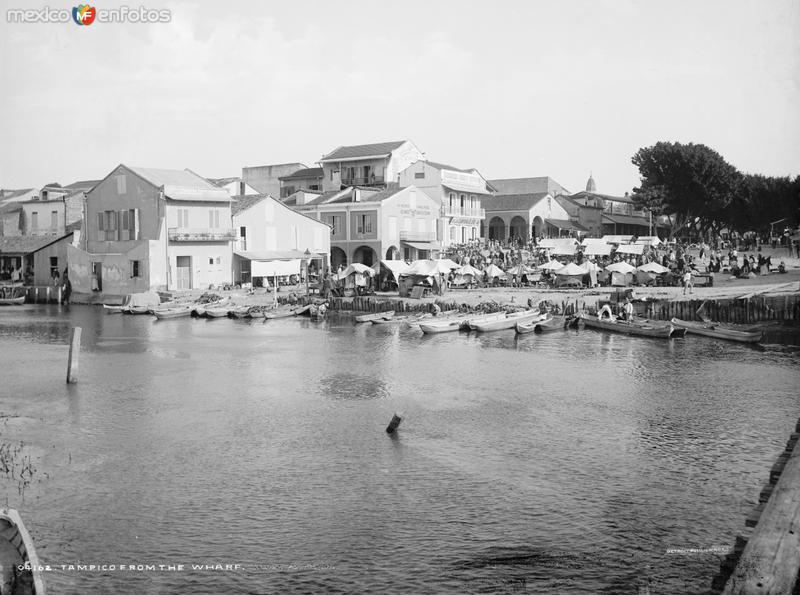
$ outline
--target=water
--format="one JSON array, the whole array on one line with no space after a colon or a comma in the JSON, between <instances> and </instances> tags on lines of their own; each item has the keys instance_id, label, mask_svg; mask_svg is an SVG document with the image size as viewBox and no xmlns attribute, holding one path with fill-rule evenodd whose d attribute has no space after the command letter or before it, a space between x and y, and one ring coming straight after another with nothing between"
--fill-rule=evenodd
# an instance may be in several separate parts
<instances>
[{"instance_id":1,"label":"water","mask_svg":"<svg viewBox=\"0 0 800 595\"><path fill-rule=\"evenodd\" d=\"M753 506L798 418L798 354L792 350L761 349L696 337L671 341L611 335L589 330L515 338L512 332L423 336L417 331L386 325L354 325L347 318L318 323L293 318L261 322L185 319L158 321L146 316L111 316L94 307L27 307L0 309L0 352L3 364L1 413L0 442L23 444L36 469L28 486L5 474L0 497L23 513L43 561L52 567L44 578L53 593L296 593L319 592L432 593L562 592L573 593L704 593ZM69 327L84 328L78 385L64 385ZM397 437L383 431L396 410L406 413ZM691 554L666 553L668 548L701 548L715 551ZM114 570L77 569L77 564L116 565ZM150 565L156 568L128 570L127 565Z\"/></svg>"}]
</instances>

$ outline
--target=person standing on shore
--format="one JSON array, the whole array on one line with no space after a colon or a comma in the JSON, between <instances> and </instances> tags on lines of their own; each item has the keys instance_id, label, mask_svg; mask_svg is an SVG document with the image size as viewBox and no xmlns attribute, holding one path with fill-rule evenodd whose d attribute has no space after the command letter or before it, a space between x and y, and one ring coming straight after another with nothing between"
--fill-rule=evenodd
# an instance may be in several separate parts
<instances>
[{"instance_id":1,"label":"person standing on shore","mask_svg":"<svg viewBox=\"0 0 800 595\"><path fill-rule=\"evenodd\" d=\"M693 280L691 268L686 267L683 277L683 286L684 284L683 295L687 294L686 293L686 289L688 288L691 295L693 292Z\"/></svg>"},{"instance_id":2,"label":"person standing on shore","mask_svg":"<svg viewBox=\"0 0 800 595\"><path fill-rule=\"evenodd\" d=\"M72 290L71 283L68 276L68 269L64 269L63 278L62 297L64 305L69 305Z\"/></svg>"}]
</instances>

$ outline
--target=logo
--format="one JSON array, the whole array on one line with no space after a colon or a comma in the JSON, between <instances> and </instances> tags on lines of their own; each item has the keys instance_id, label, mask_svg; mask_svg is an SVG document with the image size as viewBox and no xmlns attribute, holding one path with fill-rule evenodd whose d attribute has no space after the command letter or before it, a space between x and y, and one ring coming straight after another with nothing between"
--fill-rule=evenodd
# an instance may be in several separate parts
<instances>
[{"instance_id":1,"label":"logo","mask_svg":"<svg viewBox=\"0 0 800 595\"><path fill-rule=\"evenodd\" d=\"M73 19L77 25L87 26L93 23L96 17L97 13L95 8L90 6L88 5L80 5L73 8L72 13Z\"/></svg>"}]
</instances>

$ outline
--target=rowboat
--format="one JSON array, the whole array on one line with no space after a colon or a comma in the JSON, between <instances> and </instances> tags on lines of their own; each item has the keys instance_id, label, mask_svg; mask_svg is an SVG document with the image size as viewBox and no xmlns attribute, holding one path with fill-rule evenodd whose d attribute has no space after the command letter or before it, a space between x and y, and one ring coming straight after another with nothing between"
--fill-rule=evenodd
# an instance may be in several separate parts
<instances>
[{"instance_id":1,"label":"rowboat","mask_svg":"<svg viewBox=\"0 0 800 595\"><path fill-rule=\"evenodd\" d=\"M550 316L542 321L534 320L530 322L517 322L515 329L518 334L535 333L544 333L567 329L568 319L564 316Z\"/></svg>"},{"instance_id":2,"label":"rowboat","mask_svg":"<svg viewBox=\"0 0 800 595\"><path fill-rule=\"evenodd\" d=\"M631 321L631 322L619 320L602 320L595 316L591 316L583 313L581 317L586 326L603 330L633 335L669 339L667 338L683 337L687 329L674 327L671 322L651 321Z\"/></svg>"},{"instance_id":3,"label":"rowboat","mask_svg":"<svg viewBox=\"0 0 800 595\"><path fill-rule=\"evenodd\" d=\"M371 322L375 320L384 320L392 318L395 314L395 310L390 310L388 311L370 314L360 315L355 317L355 322L360 323Z\"/></svg>"},{"instance_id":4,"label":"rowboat","mask_svg":"<svg viewBox=\"0 0 800 595\"><path fill-rule=\"evenodd\" d=\"M504 319L507 314L503 311L496 312L471 316L465 319L462 326L462 330L468 331L471 330L476 330L475 325L481 323Z\"/></svg>"},{"instance_id":5,"label":"rowboat","mask_svg":"<svg viewBox=\"0 0 800 595\"><path fill-rule=\"evenodd\" d=\"M541 321L547 319L547 314L540 313L538 310L526 310L519 312L515 312L507 315L503 318L496 320L471 324L471 328L480 332L485 332L510 329L515 327L518 322L527 323L525 322Z\"/></svg>"},{"instance_id":6,"label":"rowboat","mask_svg":"<svg viewBox=\"0 0 800 595\"><path fill-rule=\"evenodd\" d=\"M264 312L264 319L274 319L288 317L296 315L296 308L280 308Z\"/></svg>"},{"instance_id":7,"label":"rowboat","mask_svg":"<svg viewBox=\"0 0 800 595\"><path fill-rule=\"evenodd\" d=\"M731 325L725 325L717 323L709 323L686 321L672 317L671 322L674 326L685 329L689 333L720 339L728 340L747 343L753 343L757 342L762 338L763 332L759 329L747 329L737 328Z\"/></svg>"},{"instance_id":8,"label":"rowboat","mask_svg":"<svg viewBox=\"0 0 800 595\"><path fill-rule=\"evenodd\" d=\"M123 306L122 313L134 315L150 314L152 309L148 306Z\"/></svg>"},{"instance_id":9,"label":"rowboat","mask_svg":"<svg viewBox=\"0 0 800 595\"><path fill-rule=\"evenodd\" d=\"M404 324L411 324L428 319L434 320L435 318L430 314L414 314L412 315L394 316L390 318L371 319L371 323L377 325Z\"/></svg>"},{"instance_id":10,"label":"rowboat","mask_svg":"<svg viewBox=\"0 0 800 595\"><path fill-rule=\"evenodd\" d=\"M308 316L310 315L311 304L308 305L302 306L301 306L294 309L294 314L297 316L305 315Z\"/></svg>"},{"instance_id":11,"label":"rowboat","mask_svg":"<svg viewBox=\"0 0 800 595\"><path fill-rule=\"evenodd\" d=\"M0 584L0 593L18 593L26 595L44 595L45 589L40 563L31 538L17 510L13 509L1 509L0 514L0 568L2 572L2 584Z\"/></svg>"},{"instance_id":12,"label":"rowboat","mask_svg":"<svg viewBox=\"0 0 800 595\"><path fill-rule=\"evenodd\" d=\"M154 309L153 314L160 320L192 316L191 315L193 311L193 306L189 305L185 305L183 306L178 306L167 308Z\"/></svg>"},{"instance_id":13,"label":"rowboat","mask_svg":"<svg viewBox=\"0 0 800 595\"><path fill-rule=\"evenodd\" d=\"M425 321L434 322L434 321L439 322L452 319L458 317L461 321L466 315L458 310L447 310L449 311L444 311L435 316L429 313L419 314L415 316L403 317L396 317L392 320L403 322L410 328L418 329L421 322ZM391 321L377 321L378 324L392 322Z\"/></svg>"},{"instance_id":14,"label":"rowboat","mask_svg":"<svg viewBox=\"0 0 800 595\"><path fill-rule=\"evenodd\" d=\"M240 306L239 307L235 307L229 310L228 316L232 318L244 318L249 317L250 306Z\"/></svg>"},{"instance_id":15,"label":"rowboat","mask_svg":"<svg viewBox=\"0 0 800 595\"><path fill-rule=\"evenodd\" d=\"M421 331L426 334L435 334L447 332L458 331L463 323L465 322L465 319L460 317L456 317L438 321L427 321L418 323Z\"/></svg>"},{"instance_id":16,"label":"rowboat","mask_svg":"<svg viewBox=\"0 0 800 595\"><path fill-rule=\"evenodd\" d=\"M0 306L20 305L24 304L26 297L23 294L23 296L12 298L0 298Z\"/></svg>"},{"instance_id":17,"label":"rowboat","mask_svg":"<svg viewBox=\"0 0 800 595\"><path fill-rule=\"evenodd\" d=\"M122 313L127 306L119 305L112 305L102 304L104 311L108 314L118 314Z\"/></svg>"},{"instance_id":18,"label":"rowboat","mask_svg":"<svg viewBox=\"0 0 800 595\"><path fill-rule=\"evenodd\" d=\"M210 318L218 318L227 317L230 310L229 306L218 306L214 307L205 307L205 315Z\"/></svg>"}]
</instances>

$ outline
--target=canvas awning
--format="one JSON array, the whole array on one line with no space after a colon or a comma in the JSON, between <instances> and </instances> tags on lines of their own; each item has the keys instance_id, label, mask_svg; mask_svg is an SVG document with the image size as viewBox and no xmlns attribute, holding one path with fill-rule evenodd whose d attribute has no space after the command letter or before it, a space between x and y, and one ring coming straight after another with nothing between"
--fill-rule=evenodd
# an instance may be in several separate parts
<instances>
[{"instance_id":1,"label":"canvas awning","mask_svg":"<svg viewBox=\"0 0 800 595\"><path fill-rule=\"evenodd\" d=\"M618 246L617 253L626 254L638 255L642 255L645 246L642 244L623 244Z\"/></svg>"},{"instance_id":2,"label":"canvas awning","mask_svg":"<svg viewBox=\"0 0 800 595\"><path fill-rule=\"evenodd\" d=\"M551 249L551 255L573 255L576 253L577 247L576 245L558 245Z\"/></svg>"},{"instance_id":3,"label":"canvas awning","mask_svg":"<svg viewBox=\"0 0 800 595\"><path fill-rule=\"evenodd\" d=\"M263 277L284 276L300 274L301 266L301 259L293 259L289 260L251 260L251 277Z\"/></svg>"},{"instance_id":4,"label":"canvas awning","mask_svg":"<svg viewBox=\"0 0 800 595\"><path fill-rule=\"evenodd\" d=\"M594 242L589 244L584 248L583 253L586 255L591 255L606 256L610 255L613 248L613 246L605 243Z\"/></svg>"},{"instance_id":5,"label":"canvas awning","mask_svg":"<svg viewBox=\"0 0 800 595\"><path fill-rule=\"evenodd\" d=\"M402 241L402 243L407 245L418 250L424 250L429 251L440 250L443 248L439 245L434 243L426 242L420 242Z\"/></svg>"},{"instance_id":6,"label":"canvas awning","mask_svg":"<svg viewBox=\"0 0 800 595\"><path fill-rule=\"evenodd\" d=\"M401 274L409 269L409 265L405 261L399 260L382 260L372 267L377 271L379 271L381 267L385 267L391 274L396 282L399 278L400 274Z\"/></svg>"},{"instance_id":7,"label":"canvas awning","mask_svg":"<svg viewBox=\"0 0 800 595\"><path fill-rule=\"evenodd\" d=\"M478 188L464 184L460 184L456 182L448 182L441 184L446 188L454 191L466 193L470 194L483 195L492 195L485 188L482 190Z\"/></svg>"}]
</instances>

